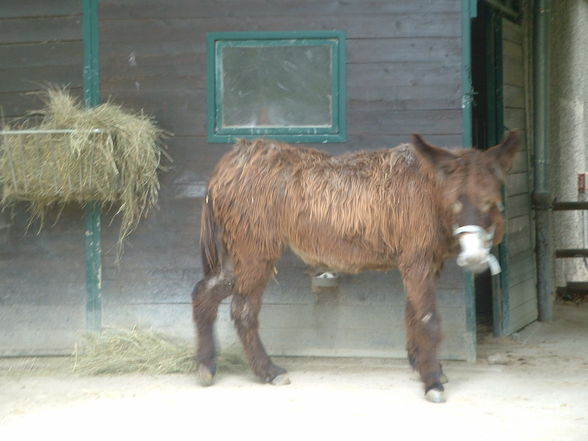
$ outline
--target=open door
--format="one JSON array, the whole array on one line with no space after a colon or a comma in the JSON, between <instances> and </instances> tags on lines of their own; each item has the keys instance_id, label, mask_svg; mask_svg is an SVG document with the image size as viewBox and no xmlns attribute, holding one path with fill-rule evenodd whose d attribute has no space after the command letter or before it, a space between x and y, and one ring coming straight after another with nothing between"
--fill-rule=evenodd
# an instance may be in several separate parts
<instances>
[{"instance_id":1,"label":"open door","mask_svg":"<svg viewBox=\"0 0 588 441\"><path fill-rule=\"evenodd\" d=\"M504 189L505 209L504 215L507 220L507 232L504 240L497 250L503 272L495 278L486 273L476 278L476 305L478 313L478 323L491 326L496 335L508 335L537 319L536 266L534 252L533 217L530 192L532 175L528 137L529 85L527 67L527 52L524 23L525 18L520 14L508 14L480 0L477 18L473 21L472 36L472 74L475 97L473 113L474 127L474 142L478 148L485 149L499 143L506 130L517 128L521 131L522 143Z\"/></svg>"}]
</instances>

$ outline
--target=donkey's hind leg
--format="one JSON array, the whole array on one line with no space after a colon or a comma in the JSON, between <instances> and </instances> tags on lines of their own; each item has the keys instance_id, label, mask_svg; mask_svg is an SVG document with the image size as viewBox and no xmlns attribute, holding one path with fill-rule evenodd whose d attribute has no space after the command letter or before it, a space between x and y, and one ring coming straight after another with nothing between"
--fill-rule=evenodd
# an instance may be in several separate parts
<instances>
[{"instance_id":1,"label":"donkey's hind leg","mask_svg":"<svg viewBox=\"0 0 588 441\"><path fill-rule=\"evenodd\" d=\"M248 268L241 268L240 273L242 277L237 276L237 285L231 306L231 315L244 349L245 354L255 375L263 381L277 385L289 384L289 379L286 370L274 364L266 352L258 332L259 326L258 316L262 305L262 294L273 266L273 262L269 264L248 265Z\"/></svg>"},{"instance_id":2,"label":"donkey's hind leg","mask_svg":"<svg viewBox=\"0 0 588 441\"><path fill-rule=\"evenodd\" d=\"M197 283L192 293L193 320L196 326L198 345L196 359L198 366L200 381L202 385L207 386L212 385L216 369L216 351L213 327L216 319L219 305L222 300L232 294L233 278L228 276L224 276L221 272L221 276L208 277Z\"/></svg>"}]
</instances>

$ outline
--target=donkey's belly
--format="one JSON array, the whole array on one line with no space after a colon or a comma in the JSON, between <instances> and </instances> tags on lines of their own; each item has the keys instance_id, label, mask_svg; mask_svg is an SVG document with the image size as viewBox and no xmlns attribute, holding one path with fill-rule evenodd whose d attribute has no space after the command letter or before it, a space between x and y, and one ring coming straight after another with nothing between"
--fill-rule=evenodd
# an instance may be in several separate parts
<instances>
[{"instance_id":1,"label":"donkey's belly","mask_svg":"<svg viewBox=\"0 0 588 441\"><path fill-rule=\"evenodd\" d=\"M357 248L352 246L342 247L328 247L319 251L293 244L289 244L292 251L304 261L307 265L339 272L355 274L367 270L386 270L395 266L395 260L389 256L383 256L375 251Z\"/></svg>"}]
</instances>

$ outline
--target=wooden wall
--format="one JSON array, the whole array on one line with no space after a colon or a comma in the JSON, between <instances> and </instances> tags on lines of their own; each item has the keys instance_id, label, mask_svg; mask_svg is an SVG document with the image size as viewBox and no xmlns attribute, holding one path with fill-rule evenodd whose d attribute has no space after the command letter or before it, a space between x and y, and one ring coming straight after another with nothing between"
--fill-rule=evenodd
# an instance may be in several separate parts
<instances>
[{"instance_id":1,"label":"wooden wall","mask_svg":"<svg viewBox=\"0 0 588 441\"><path fill-rule=\"evenodd\" d=\"M460 15L460 2L449 0L314 1L228 0L101 0L100 9L102 95L133 109L142 109L155 116L160 125L174 134L167 142L174 161L172 170L163 174L159 210L147 219L132 237L120 268L114 267L111 249L116 238L117 225L104 222L104 323L109 326L153 326L168 333L188 338L193 337L189 303L189 292L201 274L198 248L199 214L207 180L216 161L231 146L207 143L206 66L206 33L216 31L341 30L347 33L348 142L320 146L335 154L358 149L392 146L408 140L411 132L423 133L428 140L443 145L459 145L462 137ZM301 263L289 254L280 263L278 279L269 286L262 318L262 333L270 353L298 355L359 355L404 356L403 295L398 272L344 277L339 296L318 299L309 289L310 281ZM446 330L445 357L458 358L466 357L465 317L462 273L451 263L443 276L440 295ZM55 230L46 230L38 236L20 236L20 224L13 226L12 242L59 240L72 249L82 246L73 212L58 228L69 232L60 236ZM57 59L49 58L43 63L33 59L16 62L14 76L26 81L29 63L41 65L82 55L77 32L78 53L74 53L72 42L64 43ZM228 304L221 307L219 328L220 340L230 345L235 339L228 317ZM64 246L39 252L39 258L77 259ZM79 87L82 72L78 68L60 70L71 73L71 85ZM15 95L12 113L18 114L29 102ZM18 247L5 252L7 261L21 254ZM13 16L27 6L13 1ZM48 35L66 32L57 22ZM81 277L81 262L70 271ZM70 12L65 2L54 2ZM49 4L41 1L48 15ZM82 289L74 295L85 296ZM17 282L25 288L29 282Z\"/></svg>"},{"instance_id":2,"label":"wooden wall","mask_svg":"<svg viewBox=\"0 0 588 441\"><path fill-rule=\"evenodd\" d=\"M26 235L27 217L23 206L11 212L0 213L0 355L71 352L78 335L85 329L83 238L82 211L77 207L69 207L54 228L37 235L37 225L33 225ZM37 0L3 0L0 4L0 115L7 119L21 116L29 110L39 108L39 101L28 93L41 90L43 82L64 86L68 84L74 94L81 95L83 56L81 16L81 2L77 0L63 0L52 2ZM55 217L53 212L49 222Z\"/></svg>"}]
</instances>

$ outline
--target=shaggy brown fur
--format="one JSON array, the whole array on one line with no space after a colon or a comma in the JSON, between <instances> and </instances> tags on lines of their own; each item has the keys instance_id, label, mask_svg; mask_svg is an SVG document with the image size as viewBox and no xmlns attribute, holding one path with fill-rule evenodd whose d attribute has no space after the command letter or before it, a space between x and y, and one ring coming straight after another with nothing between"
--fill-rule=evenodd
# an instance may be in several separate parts
<instances>
[{"instance_id":1,"label":"shaggy brown fur","mask_svg":"<svg viewBox=\"0 0 588 441\"><path fill-rule=\"evenodd\" d=\"M285 374L284 370L273 364L265 352L257 331L262 292L284 248L289 247L308 264L342 272L355 273L369 269L385 270L397 266L402 274L407 296L406 320L408 358L420 374L427 389L444 390L440 383L441 369L437 357L437 348L441 339L440 322L435 303L435 283L444 261L457 245L452 233L456 226L471 224L496 229L495 242L500 242L504 229L500 209L500 186L512 162L518 143L516 133L510 132L505 142L485 152L469 149L448 150L431 146L415 134L412 143L380 151L350 153L335 157L317 150L268 140L240 141L220 160L210 180L201 223L201 240L204 276L193 291L193 312L198 334L198 361L211 382L215 371L215 351L212 329L219 303L223 298L233 295L232 316L254 372L264 380L270 382Z\"/></svg>"}]
</instances>

